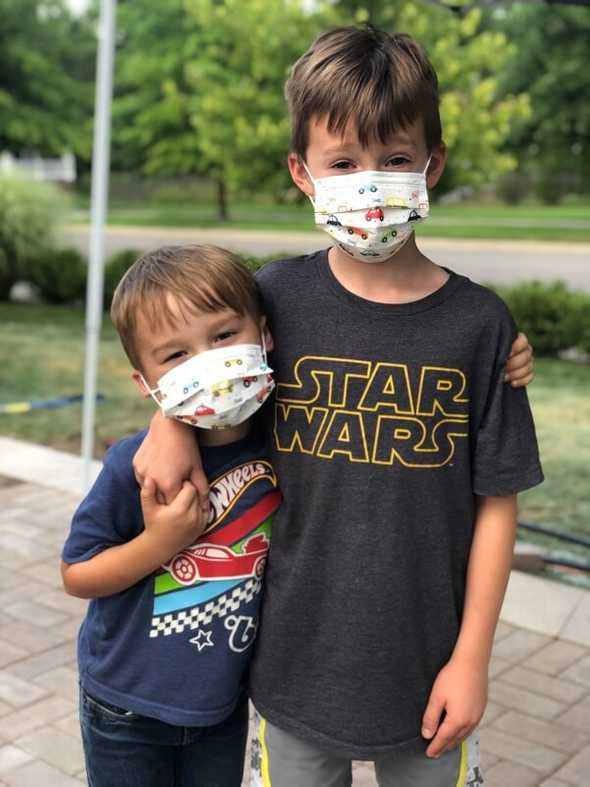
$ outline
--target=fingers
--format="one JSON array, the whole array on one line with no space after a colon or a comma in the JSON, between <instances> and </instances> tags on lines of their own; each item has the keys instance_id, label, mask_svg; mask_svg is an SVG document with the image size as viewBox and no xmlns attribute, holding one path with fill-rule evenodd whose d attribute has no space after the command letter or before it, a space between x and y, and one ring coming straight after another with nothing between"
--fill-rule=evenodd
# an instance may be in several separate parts
<instances>
[{"instance_id":1,"label":"fingers","mask_svg":"<svg viewBox=\"0 0 590 787\"><path fill-rule=\"evenodd\" d=\"M519 332L517 336L512 345L511 350L509 357L510 358L528 349L531 350L530 345L526 334Z\"/></svg>"},{"instance_id":2,"label":"fingers","mask_svg":"<svg viewBox=\"0 0 590 787\"><path fill-rule=\"evenodd\" d=\"M208 481L204 473L202 466L195 466L191 472L190 481L196 490L197 491L200 507L203 512L208 513L209 509L209 486Z\"/></svg>"},{"instance_id":3,"label":"fingers","mask_svg":"<svg viewBox=\"0 0 590 787\"><path fill-rule=\"evenodd\" d=\"M436 735L427 749L425 754L429 757L436 758L445 752L449 751L459 745L473 730L474 726L453 722L448 716L440 726Z\"/></svg>"},{"instance_id":4,"label":"fingers","mask_svg":"<svg viewBox=\"0 0 590 787\"><path fill-rule=\"evenodd\" d=\"M422 736L427 739L432 738L435 734L440 723L441 716L444 708L444 700L433 692L430 697L428 704L423 716L422 725Z\"/></svg>"},{"instance_id":5,"label":"fingers","mask_svg":"<svg viewBox=\"0 0 590 787\"><path fill-rule=\"evenodd\" d=\"M147 476L143 481L140 492L140 497L142 509L146 512L152 511L158 504L156 498L156 485L154 480Z\"/></svg>"},{"instance_id":6,"label":"fingers","mask_svg":"<svg viewBox=\"0 0 590 787\"><path fill-rule=\"evenodd\" d=\"M188 511L197 501L197 491L191 482L187 481L184 481L180 490L180 491L175 498L169 505L170 510L176 513L183 513Z\"/></svg>"}]
</instances>

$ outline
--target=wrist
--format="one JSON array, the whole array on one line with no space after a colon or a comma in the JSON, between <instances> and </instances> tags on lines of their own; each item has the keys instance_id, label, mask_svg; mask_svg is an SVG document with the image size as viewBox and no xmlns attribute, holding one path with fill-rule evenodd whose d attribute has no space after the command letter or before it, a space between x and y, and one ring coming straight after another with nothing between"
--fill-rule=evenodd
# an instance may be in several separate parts
<instances>
[{"instance_id":1,"label":"wrist","mask_svg":"<svg viewBox=\"0 0 590 787\"><path fill-rule=\"evenodd\" d=\"M147 561L153 565L154 570L161 565L165 563L179 551L181 547L172 542L170 538L166 538L161 526L154 526L156 527L146 528L139 536L142 542L142 546Z\"/></svg>"}]
</instances>

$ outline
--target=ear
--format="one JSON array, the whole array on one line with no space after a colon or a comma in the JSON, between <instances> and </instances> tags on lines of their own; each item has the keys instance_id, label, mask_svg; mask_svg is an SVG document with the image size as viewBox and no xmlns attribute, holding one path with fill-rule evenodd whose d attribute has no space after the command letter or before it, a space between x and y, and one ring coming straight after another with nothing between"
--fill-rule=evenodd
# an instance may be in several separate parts
<instances>
[{"instance_id":1,"label":"ear","mask_svg":"<svg viewBox=\"0 0 590 787\"><path fill-rule=\"evenodd\" d=\"M268 326L265 316L262 315L260 323L261 331L263 335L266 349L267 353L274 349L274 341L271 333Z\"/></svg>"},{"instance_id":2,"label":"ear","mask_svg":"<svg viewBox=\"0 0 590 787\"><path fill-rule=\"evenodd\" d=\"M304 166L303 161L298 154L291 152L288 156L288 165L292 180L301 191L307 195L314 196L314 187Z\"/></svg>"},{"instance_id":3,"label":"ear","mask_svg":"<svg viewBox=\"0 0 590 787\"><path fill-rule=\"evenodd\" d=\"M145 381L141 372L137 370L133 370L131 377L135 383L141 393L145 398L149 398L151 395L148 389Z\"/></svg>"},{"instance_id":4,"label":"ear","mask_svg":"<svg viewBox=\"0 0 590 787\"><path fill-rule=\"evenodd\" d=\"M442 141L439 145L435 146L431 152L430 162L426 174L427 186L430 190L435 187L443 173L447 158L447 149L445 144Z\"/></svg>"}]
</instances>

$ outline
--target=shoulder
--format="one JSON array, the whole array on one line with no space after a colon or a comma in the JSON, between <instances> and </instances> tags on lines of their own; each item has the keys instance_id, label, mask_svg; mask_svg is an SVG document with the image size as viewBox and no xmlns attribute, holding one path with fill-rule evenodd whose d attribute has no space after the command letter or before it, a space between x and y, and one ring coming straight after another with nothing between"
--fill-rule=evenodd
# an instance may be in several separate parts
<instances>
[{"instance_id":1,"label":"shoulder","mask_svg":"<svg viewBox=\"0 0 590 787\"><path fill-rule=\"evenodd\" d=\"M120 440L111 447L105 455L103 473L110 479L117 482L122 486L127 487L134 487L137 485L133 469L133 459L147 433L145 429L135 434Z\"/></svg>"},{"instance_id":2,"label":"shoulder","mask_svg":"<svg viewBox=\"0 0 590 787\"><path fill-rule=\"evenodd\" d=\"M457 291L460 301L461 316L476 319L481 325L505 325L511 329L514 325L514 321L507 305L497 293L488 287L477 283L464 276L460 276L461 281Z\"/></svg>"},{"instance_id":3,"label":"shoulder","mask_svg":"<svg viewBox=\"0 0 590 787\"><path fill-rule=\"evenodd\" d=\"M326 250L321 250L310 254L295 256L277 260L268 263L258 270L256 274L256 278L264 297L273 296L281 290L287 289L293 281L300 282L308 275L314 275L318 261Z\"/></svg>"}]
</instances>

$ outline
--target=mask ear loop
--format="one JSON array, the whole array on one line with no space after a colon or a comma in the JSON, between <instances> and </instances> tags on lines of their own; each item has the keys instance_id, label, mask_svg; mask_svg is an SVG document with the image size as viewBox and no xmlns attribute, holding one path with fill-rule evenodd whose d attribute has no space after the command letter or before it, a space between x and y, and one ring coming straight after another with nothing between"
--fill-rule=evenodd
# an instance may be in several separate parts
<instances>
[{"instance_id":1,"label":"mask ear loop","mask_svg":"<svg viewBox=\"0 0 590 787\"><path fill-rule=\"evenodd\" d=\"M140 377L144 385L150 396L159 407L163 406L162 405L161 399L158 398L158 394L161 398L161 393L159 387L154 387L156 388L151 389L147 382L140 372Z\"/></svg>"},{"instance_id":2,"label":"mask ear loop","mask_svg":"<svg viewBox=\"0 0 590 787\"><path fill-rule=\"evenodd\" d=\"M423 169L422 173L426 178L428 170L432 159L432 153L429 157L424 169Z\"/></svg>"}]
</instances>

